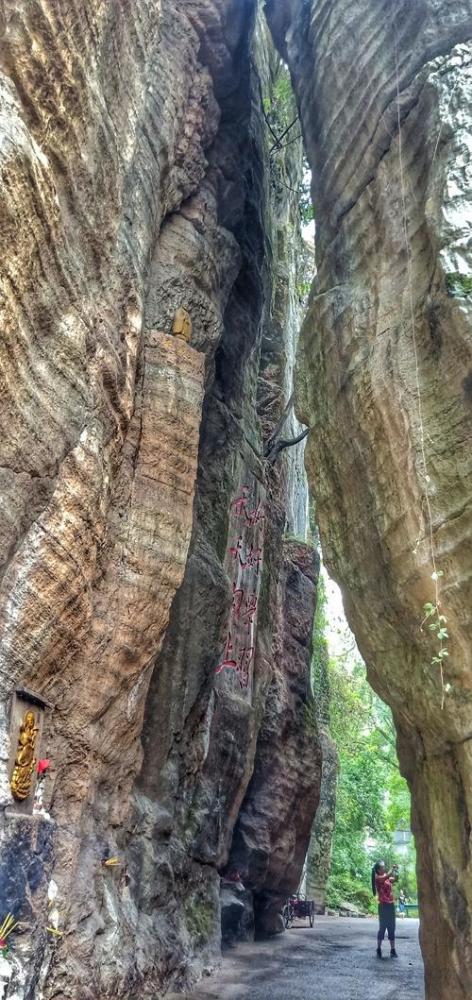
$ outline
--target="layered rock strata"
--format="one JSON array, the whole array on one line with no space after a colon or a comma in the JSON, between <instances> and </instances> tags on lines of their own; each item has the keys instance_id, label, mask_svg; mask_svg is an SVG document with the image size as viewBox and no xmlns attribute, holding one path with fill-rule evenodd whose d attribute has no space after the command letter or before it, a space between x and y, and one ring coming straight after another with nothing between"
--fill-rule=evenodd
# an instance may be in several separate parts
<instances>
[{"instance_id":1,"label":"layered rock strata","mask_svg":"<svg viewBox=\"0 0 472 1000\"><path fill-rule=\"evenodd\" d=\"M311 637L316 594L316 557L311 547L298 542L298 560L307 565L300 614L298 638L302 652L289 656L282 637L286 607L284 536L306 527L306 484L302 474L303 450L285 450L273 464L264 457L292 392L293 340L298 332L296 243L299 238L297 199L289 202L273 174L270 186L265 163L247 159L247 199L237 238L243 251L241 269L225 311L223 335L215 359L215 378L206 399L201 436L194 530L184 582L174 601L169 630L151 679L143 733L144 763L135 790L137 826L132 855L146 876L140 880L146 888L140 906L150 923L145 952L159 935L171 952L180 949L181 967L170 971L174 982L183 983L190 960L196 969L215 960L219 873L223 874L223 932L227 943L246 935L252 922L247 912L253 907L256 931L280 931L276 913L285 894L297 887L319 791L320 757L318 737L307 723ZM258 101L261 88L269 87L272 71L262 24L258 26L253 54L258 76L251 81ZM260 822L253 827L252 856L240 849L240 818L254 809L254 789L261 795ZM290 780L293 829L299 837L285 840L284 816L273 806ZM295 185L301 169L300 151L291 147L288 164L278 163L277 172L291 171ZM269 145L266 127L258 112L249 121L254 141ZM288 735L294 747L284 771L284 738ZM246 890L231 889L230 877L240 875ZM284 435L298 429L290 412ZM265 919L267 895L272 899L271 922ZM254 856L258 851L265 861L255 869ZM282 848L289 850L283 863Z\"/></svg>"},{"instance_id":2,"label":"layered rock strata","mask_svg":"<svg viewBox=\"0 0 472 1000\"><path fill-rule=\"evenodd\" d=\"M298 373L298 409L305 422L315 424L306 453L327 566L343 588L347 614L376 690L391 705L397 726L402 767L413 793L413 823L418 846L422 944L428 1000L465 1000L472 995L471 757L472 597L471 301L470 130L472 9L469 2L450 3L439 0L356 3L347 0L269 1L267 7L275 35L289 62L299 101L307 150L313 170L313 195L317 213L317 279L303 331Z\"/></svg>"},{"instance_id":3,"label":"layered rock strata","mask_svg":"<svg viewBox=\"0 0 472 1000\"><path fill-rule=\"evenodd\" d=\"M228 864L233 831L256 764L263 779L258 737L269 717L278 756L277 716L301 723L296 750L302 760L320 759L317 735L302 725L309 695L306 676L315 592L313 572L297 636L304 655L278 662L283 596L283 534L303 531L307 488L301 473L303 448L268 463L264 449L292 393L297 197L286 192L300 176L300 143L290 146L277 199L269 168L270 139L261 109L261 88L271 88L277 67L261 28L251 50L254 4L237 0L153 1L133 5L23 0L3 11L0 82L5 112L1 122L2 281L0 594L1 762L1 905L23 921L14 938L6 997L64 1000L152 996L167 983L184 984L216 958L220 941L220 875ZM20 687L46 703L40 754L50 759L42 811L25 817L14 812L9 786L9 708L13 691ZM304 775L292 754L294 806L302 803L304 832L316 807L320 767ZM290 846L290 874L282 889L296 888L307 834ZM175 310L184 307L192 320L191 344L170 336ZM277 325L271 314L273 262L285 268ZM264 891L282 892L280 869L268 859ZM270 815L269 852L278 844L278 816ZM290 219L294 238L281 241ZM278 684L278 702L268 696Z\"/></svg>"}]
</instances>

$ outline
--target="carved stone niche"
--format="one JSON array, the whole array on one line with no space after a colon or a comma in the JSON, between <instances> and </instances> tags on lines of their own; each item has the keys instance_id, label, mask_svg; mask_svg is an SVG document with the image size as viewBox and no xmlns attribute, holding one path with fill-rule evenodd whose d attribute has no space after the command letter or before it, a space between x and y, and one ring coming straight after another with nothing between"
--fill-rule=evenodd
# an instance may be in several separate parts
<instances>
[{"instance_id":1,"label":"carved stone niche","mask_svg":"<svg viewBox=\"0 0 472 1000\"><path fill-rule=\"evenodd\" d=\"M17 689L13 697L10 727L10 747L9 770L10 785L13 801L9 811L21 815L32 815L37 776L37 763L41 756L41 742L45 709L47 705L41 697L24 689Z\"/></svg>"}]
</instances>

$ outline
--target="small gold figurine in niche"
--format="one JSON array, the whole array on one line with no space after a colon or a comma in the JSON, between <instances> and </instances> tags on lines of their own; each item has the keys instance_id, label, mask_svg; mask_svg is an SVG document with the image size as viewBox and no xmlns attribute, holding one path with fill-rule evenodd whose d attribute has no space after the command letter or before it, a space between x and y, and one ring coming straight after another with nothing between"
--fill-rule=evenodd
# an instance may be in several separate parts
<instances>
[{"instance_id":1,"label":"small gold figurine in niche","mask_svg":"<svg viewBox=\"0 0 472 1000\"><path fill-rule=\"evenodd\" d=\"M192 332L192 321L189 312L183 307L179 307L176 311L173 322L172 331L173 335L183 340L187 343L190 343Z\"/></svg>"},{"instance_id":2,"label":"small gold figurine in niche","mask_svg":"<svg viewBox=\"0 0 472 1000\"><path fill-rule=\"evenodd\" d=\"M27 799L31 791L36 761L35 753L37 736L39 728L36 724L36 718L33 710L28 710L25 714L19 730L18 744L15 759L14 769L11 778L10 786L14 798L21 801Z\"/></svg>"}]
</instances>

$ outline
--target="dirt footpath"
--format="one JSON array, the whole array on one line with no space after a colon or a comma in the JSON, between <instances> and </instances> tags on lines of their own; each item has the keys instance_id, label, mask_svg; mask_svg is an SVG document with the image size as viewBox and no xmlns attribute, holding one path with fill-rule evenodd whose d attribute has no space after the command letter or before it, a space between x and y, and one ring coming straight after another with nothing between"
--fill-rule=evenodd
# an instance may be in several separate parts
<instances>
[{"instance_id":1,"label":"dirt footpath","mask_svg":"<svg viewBox=\"0 0 472 1000\"><path fill-rule=\"evenodd\" d=\"M313 930L299 923L279 938L268 941L241 945L225 958L220 974L210 978L192 994L187 995L188 1000L292 1000L424 1000L423 971L418 941L418 921L411 919L399 920L397 927L397 960L390 960L388 944L384 943L382 962L376 958L376 922L368 919L327 918L317 918Z\"/></svg>"}]
</instances>

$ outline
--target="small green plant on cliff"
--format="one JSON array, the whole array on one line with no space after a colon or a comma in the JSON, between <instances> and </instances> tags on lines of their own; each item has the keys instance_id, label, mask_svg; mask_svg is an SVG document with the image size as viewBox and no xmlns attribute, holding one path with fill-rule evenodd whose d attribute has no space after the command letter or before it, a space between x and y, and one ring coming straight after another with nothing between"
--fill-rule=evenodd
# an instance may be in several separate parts
<instances>
[{"instance_id":1,"label":"small green plant on cliff","mask_svg":"<svg viewBox=\"0 0 472 1000\"><path fill-rule=\"evenodd\" d=\"M311 287L311 281L302 281L297 284L297 294L301 301L304 301L307 297L310 291Z\"/></svg>"},{"instance_id":2,"label":"small green plant on cliff","mask_svg":"<svg viewBox=\"0 0 472 1000\"><path fill-rule=\"evenodd\" d=\"M445 691L449 689L444 683L444 663L449 655L446 644L449 637L447 629L447 619L445 615L441 613L440 608L439 592L437 591L435 603L427 602L424 606L424 616L421 626L426 625L435 638L437 645L437 649L436 653L432 658L432 664L440 669L442 692L442 708L444 704L444 699ZM433 580L437 583L438 579L443 576L442 570L433 572Z\"/></svg>"},{"instance_id":3,"label":"small green plant on cliff","mask_svg":"<svg viewBox=\"0 0 472 1000\"><path fill-rule=\"evenodd\" d=\"M191 897L185 901L185 921L190 935L197 944L202 944L208 940L211 935L215 921L215 916L214 909L211 903L201 898L195 897Z\"/></svg>"},{"instance_id":4,"label":"small green plant on cliff","mask_svg":"<svg viewBox=\"0 0 472 1000\"><path fill-rule=\"evenodd\" d=\"M280 61L273 84L270 97L265 97L263 101L263 108L265 116L273 131L276 144L278 144L298 122L298 116L295 99L292 88L288 68Z\"/></svg>"}]
</instances>

